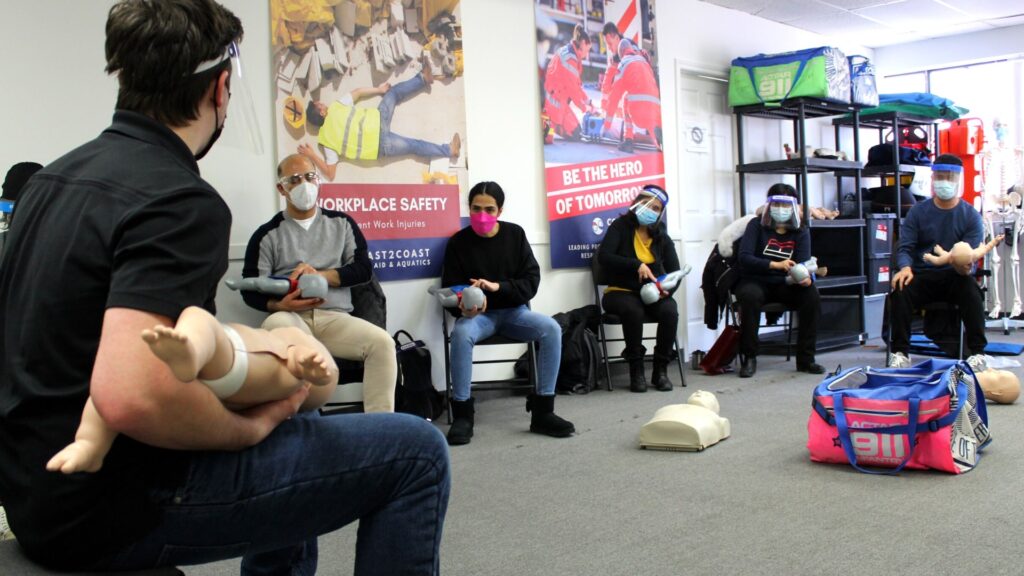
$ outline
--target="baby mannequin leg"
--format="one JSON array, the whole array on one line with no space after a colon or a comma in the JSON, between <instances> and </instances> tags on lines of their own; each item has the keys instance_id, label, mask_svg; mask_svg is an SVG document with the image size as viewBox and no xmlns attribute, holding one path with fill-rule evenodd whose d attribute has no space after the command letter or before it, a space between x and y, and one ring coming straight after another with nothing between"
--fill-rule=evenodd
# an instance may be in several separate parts
<instances>
[{"instance_id":1,"label":"baby mannequin leg","mask_svg":"<svg viewBox=\"0 0 1024 576\"><path fill-rule=\"evenodd\" d=\"M325 403L337 384L338 371L333 359L320 343L300 330L293 328L282 328L269 332L238 325L232 325L246 347L238 353L245 355L247 364L241 388L223 400L226 405L239 408L284 398L308 383L315 386L300 410L316 409ZM174 327L159 326L143 331L142 336L156 356L165 362L180 381L189 382L198 379L215 380L228 374L235 365L236 348L222 324L202 308L190 307L183 311ZM116 436L96 410L90 397L87 401L74 441L47 462L47 470L65 473L98 471Z\"/></svg>"},{"instance_id":2,"label":"baby mannequin leg","mask_svg":"<svg viewBox=\"0 0 1024 576\"><path fill-rule=\"evenodd\" d=\"M307 410L319 408L326 402L335 389L338 377L338 369L329 351L316 339L300 329L292 327L281 327L268 331L241 325L231 325L238 333L245 344L249 365L245 383L237 393L223 400L228 404L251 405L282 398L292 393L300 386L308 383L313 385L309 396L300 409Z\"/></svg>"},{"instance_id":3,"label":"baby mannequin leg","mask_svg":"<svg viewBox=\"0 0 1024 576\"><path fill-rule=\"evenodd\" d=\"M155 355L168 364L177 378L183 381L214 381L225 377L234 368L237 360L247 364L241 386L221 397L229 406L247 406L284 398L306 383L332 389L319 392L314 396L326 400L337 381L338 371L333 359L322 344L298 329L284 328L268 331L235 324L228 325L241 339L241 347L229 338L224 326L205 310L190 306L182 312L174 328L159 326L143 331L142 337L149 344ZM236 360L236 355L245 355Z\"/></svg>"}]
</instances>

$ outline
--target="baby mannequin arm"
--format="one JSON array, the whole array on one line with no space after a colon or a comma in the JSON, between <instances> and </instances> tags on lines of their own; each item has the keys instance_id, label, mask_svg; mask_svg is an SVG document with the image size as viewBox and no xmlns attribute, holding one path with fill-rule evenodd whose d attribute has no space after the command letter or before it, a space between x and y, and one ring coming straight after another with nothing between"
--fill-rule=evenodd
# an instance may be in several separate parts
<instances>
[{"instance_id":1,"label":"baby mannequin arm","mask_svg":"<svg viewBox=\"0 0 1024 576\"><path fill-rule=\"evenodd\" d=\"M76 472L96 472L101 468L104 458L110 449L117 433L106 424L89 398L86 403L79 426L76 432L75 440L51 458L46 465L47 470L53 472L59 471L65 474L70 474Z\"/></svg>"},{"instance_id":2,"label":"baby mannequin arm","mask_svg":"<svg viewBox=\"0 0 1024 576\"><path fill-rule=\"evenodd\" d=\"M975 261L979 260L986 254L999 244L1004 239L1004 235L1001 234L996 236L986 243L980 245L972 251L972 256Z\"/></svg>"}]
</instances>

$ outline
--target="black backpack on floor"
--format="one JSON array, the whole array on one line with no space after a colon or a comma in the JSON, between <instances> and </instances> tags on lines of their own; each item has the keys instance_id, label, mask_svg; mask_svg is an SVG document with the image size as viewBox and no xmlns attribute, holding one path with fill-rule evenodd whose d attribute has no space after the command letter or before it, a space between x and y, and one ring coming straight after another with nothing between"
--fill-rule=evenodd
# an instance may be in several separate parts
<instances>
[{"instance_id":1,"label":"black backpack on floor","mask_svg":"<svg viewBox=\"0 0 1024 576\"><path fill-rule=\"evenodd\" d=\"M600 309L595 305L589 305L564 313L560 313L553 316L562 328L562 341L561 362L556 386L556 390L561 393L586 394L598 386L600 378L601 354L596 333L600 319Z\"/></svg>"},{"instance_id":2,"label":"black backpack on floor","mask_svg":"<svg viewBox=\"0 0 1024 576\"><path fill-rule=\"evenodd\" d=\"M444 394L435 389L432 382L431 371L431 355L425 344L420 340L415 340L406 330L399 330L392 336L395 343L398 368L398 375L395 391L395 411L419 416L427 420L435 420L441 416L446 408ZM405 335L406 343L401 342L400 335Z\"/></svg>"},{"instance_id":3,"label":"black backpack on floor","mask_svg":"<svg viewBox=\"0 0 1024 576\"><path fill-rule=\"evenodd\" d=\"M596 332L600 318L600 309L595 305L589 305L568 312L555 314L552 318L560 325L562 332L560 367L556 383L556 392L564 394L586 394L598 386L601 373L601 360L600 345L596 336ZM525 352L516 362L514 369L517 376L526 377L530 370L528 356Z\"/></svg>"}]
</instances>

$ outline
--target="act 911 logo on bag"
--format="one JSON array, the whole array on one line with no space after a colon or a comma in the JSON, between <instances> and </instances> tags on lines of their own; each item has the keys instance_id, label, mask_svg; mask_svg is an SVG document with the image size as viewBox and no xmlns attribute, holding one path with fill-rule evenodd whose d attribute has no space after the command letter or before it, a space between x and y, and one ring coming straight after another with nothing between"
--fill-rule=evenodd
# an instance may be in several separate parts
<instances>
[{"instance_id":1,"label":"act 911 logo on bag","mask_svg":"<svg viewBox=\"0 0 1024 576\"><path fill-rule=\"evenodd\" d=\"M857 432L851 431L849 436L859 463L898 464L906 457L906 450L903 435L882 434L862 431Z\"/></svg>"}]
</instances>

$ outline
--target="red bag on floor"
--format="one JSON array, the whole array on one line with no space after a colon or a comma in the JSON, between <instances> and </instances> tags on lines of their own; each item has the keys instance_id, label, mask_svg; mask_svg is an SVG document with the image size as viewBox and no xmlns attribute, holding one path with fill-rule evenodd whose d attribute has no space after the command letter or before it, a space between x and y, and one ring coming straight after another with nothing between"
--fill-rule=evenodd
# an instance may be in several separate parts
<instances>
[{"instance_id":1,"label":"red bag on floor","mask_svg":"<svg viewBox=\"0 0 1024 576\"><path fill-rule=\"evenodd\" d=\"M716 375L732 371L732 363L737 356L740 336L739 328L735 325L726 325L719 337L700 363L700 367L709 375Z\"/></svg>"}]
</instances>

